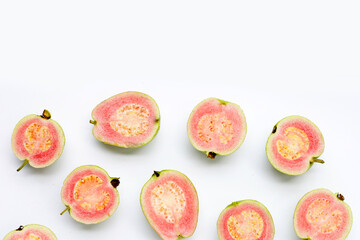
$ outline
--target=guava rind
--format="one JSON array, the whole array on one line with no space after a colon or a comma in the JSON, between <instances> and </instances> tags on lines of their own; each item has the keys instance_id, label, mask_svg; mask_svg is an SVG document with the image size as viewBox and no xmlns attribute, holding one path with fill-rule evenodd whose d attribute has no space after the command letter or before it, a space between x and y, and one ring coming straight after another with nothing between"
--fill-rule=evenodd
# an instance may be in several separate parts
<instances>
[{"instance_id":1,"label":"guava rind","mask_svg":"<svg viewBox=\"0 0 360 240\"><path fill-rule=\"evenodd\" d=\"M120 201L120 197L118 192L116 188L118 186L112 186L112 180L119 178L111 178L104 169L94 165L85 165L79 167L75 169L68 175L64 181L63 186L61 190L61 198L63 202L67 208L66 208L73 219L81 223L88 224L94 224L102 222L109 218L115 212L118 207ZM111 193L111 205L99 213L84 212L86 211L81 212L82 209L79 208L73 198L74 190L76 183L83 177L89 176L92 175L96 175L107 185L103 187L107 192ZM82 213L85 216L81 216Z\"/></svg>"},{"instance_id":2,"label":"guava rind","mask_svg":"<svg viewBox=\"0 0 360 240\"><path fill-rule=\"evenodd\" d=\"M264 227L265 228L260 237L259 240L269 240L274 239L275 232L275 228L273 220L271 215L267 208L261 203L255 200L248 199L234 202L229 205L221 212L217 221L217 230L218 236L220 240L233 240L234 238L228 233L227 224L227 219L231 216L237 213L241 213L242 208L255 210L261 217L264 222L265 222Z\"/></svg>"},{"instance_id":3,"label":"guava rind","mask_svg":"<svg viewBox=\"0 0 360 240\"><path fill-rule=\"evenodd\" d=\"M175 240L185 238L192 236L195 231L197 225L199 208L199 202L196 190L189 178L182 173L174 170L164 170L159 172L155 171L151 178L145 183L141 191L140 198L140 202L143 213L150 225L163 240ZM167 223L159 216L155 212L151 204L150 198L151 192L158 184L167 182L168 181L174 181L179 185L186 194L186 200L187 204L185 210L186 211L185 215L180 218L178 225ZM171 231L166 231L168 227Z\"/></svg>"},{"instance_id":4,"label":"guava rind","mask_svg":"<svg viewBox=\"0 0 360 240\"><path fill-rule=\"evenodd\" d=\"M16 240L20 237L29 232L36 232L37 234L41 233L42 235L46 237L47 238L40 238L43 240L57 240L57 238L53 232L48 228L42 225L36 224L30 224L28 225L22 226L18 229L10 232L5 236L3 240Z\"/></svg>"},{"instance_id":5,"label":"guava rind","mask_svg":"<svg viewBox=\"0 0 360 240\"><path fill-rule=\"evenodd\" d=\"M213 98L208 98L198 103L192 111L188 119L187 128L187 133L190 141L194 148L202 152L205 152L208 157L213 158L217 155L228 155L236 151L242 144L245 139L247 131L247 125L245 116L240 106L236 104L212 97ZM232 124L235 129L233 134L234 138L231 139L229 145L226 143L227 146L221 144L213 142L207 146L197 135L196 131L199 118L200 118L206 114L212 114L215 113L223 113ZM217 138L216 141L220 141Z\"/></svg>"},{"instance_id":6,"label":"guava rind","mask_svg":"<svg viewBox=\"0 0 360 240\"><path fill-rule=\"evenodd\" d=\"M93 109L92 114L93 120L89 121L94 124L93 131L92 131L95 138L104 143L115 146L125 148L137 148L145 145L149 143L156 136L160 126L160 112L157 104L153 98L148 95L144 93L133 91L128 91L113 96L105 100L100 103ZM150 128L145 133L138 137L131 137L124 136L117 132L111 128L109 123L109 119L114 112L122 106L123 106L123 102L128 103L135 103L140 104L148 109L150 113L149 122ZM125 101L126 97L130 100Z\"/></svg>"},{"instance_id":7,"label":"guava rind","mask_svg":"<svg viewBox=\"0 0 360 240\"><path fill-rule=\"evenodd\" d=\"M325 240L330 239L343 240L347 237L350 232L352 225L353 220L352 213L350 206L342 200L338 198L339 193L333 193L329 190L324 188L320 188L311 191L305 194L298 202L294 212L293 222L295 231L298 236L303 239L314 240ZM348 217L344 225L340 228L344 231L338 231L333 234L337 234L337 236L330 234L322 234L313 229L311 223L309 223L304 215L307 208L313 201L309 201L312 199L317 199L317 197L327 199L333 203L331 210L335 209L341 211Z\"/></svg>"},{"instance_id":8,"label":"guava rind","mask_svg":"<svg viewBox=\"0 0 360 240\"><path fill-rule=\"evenodd\" d=\"M14 153L20 160L28 162L31 167L38 168L43 168L48 166L54 163L61 155L63 151L65 143L65 138L64 133L60 125L55 121L49 118L48 119L38 115L32 114L21 119L16 125L13 131L11 142L12 149ZM52 135L53 139L52 145L48 150L43 152L39 154L31 154L25 149L24 144L24 135L27 128L31 123L38 123L48 128Z\"/></svg>"},{"instance_id":9,"label":"guava rind","mask_svg":"<svg viewBox=\"0 0 360 240\"><path fill-rule=\"evenodd\" d=\"M308 171L315 161L323 162L322 160L318 160L318 157L323 153L324 149L324 139L322 134L320 130L313 122L306 118L298 115L292 115L294 116L289 116L282 119L274 126L273 130L268 139L266 145L266 154L269 161L274 168L280 172L289 175L294 175L292 176L300 175ZM281 157L277 150L274 150L275 146L275 139L280 136L278 135L283 133L285 126L291 126L292 122L298 125L302 125L304 129L300 129L305 131L310 142L309 151L304 155L297 159L293 160L289 160L283 157Z\"/></svg>"}]
</instances>

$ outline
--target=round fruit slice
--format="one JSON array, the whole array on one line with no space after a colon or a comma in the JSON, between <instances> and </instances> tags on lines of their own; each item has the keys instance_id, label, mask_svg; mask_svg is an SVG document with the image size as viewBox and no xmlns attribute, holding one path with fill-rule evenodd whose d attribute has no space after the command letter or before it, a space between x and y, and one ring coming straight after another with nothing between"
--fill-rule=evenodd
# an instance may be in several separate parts
<instances>
[{"instance_id":1,"label":"round fruit slice","mask_svg":"<svg viewBox=\"0 0 360 240\"><path fill-rule=\"evenodd\" d=\"M352 222L352 213L350 208L344 201L344 197L338 193L334 194L330 191L326 189L316 189L304 195L298 203L295 210L294 217L294 227L298 236L303 239L318 240L340 240L345 239L351 230Z\"/></svg>"},{"instance_id":2,"label":"round fruit slice","mask_svg":"<svg viewBox=\"0 0 360 240\"><path fill-rule=\"evenodd\" d=\"M197 105L192 112L188 120L187 129L188 136L193 146L198 150L206 153L209 158L215 158L216 155L227 155L232 153L237 149L238 149L245 139L247 127L245 116L239 105L214 98L208 98Z\"/></svg>"},{"instance_id":3,"label":"round fruit slice","mask_svg":"<svg viewBox=\"0 0 360 240\"><path fill-rule=\"evenodd\" d=\"M3 240L57 240L57 238L53 232L51 230L44 226L36 224L30 224L25 226L21 226L17 229L8 233L4 238Z\"/></svg>"},{"instance_id":4,"label":"round fruit slice","mask_svg":"<svg viewBox=\"0 0 360 240\"><path fill-rule=\"evenodd\" d=\"M114 96L102 102L96 106L92 112L92 116L94 120L90 120L90 123L94 124L93 134L98 140L111 145L127 148L136 148L144 145L150 142L158 132L160 124L160 114L159 109L155 101L149 96L143 93L137 92L125 92Z\"/></svg>"},{"instance_id":5,"label":"round fruit slice","mask_svg":"<svg viewBox=\"0 0 360 240\"><path fill-rule=\"evenodd\" d=\"M35 168L43 168L48 166L55 162L61 156L65 143L65 139L63 131L59 124L51 119L50 111L44 110L42 115L38 116L33 114L25 117L18 122L13 132L11 141L14 154L20 159L24 161L23 165L16 170L19 171L28 163Z\"/></svg>"},{"instance_id":6,"label":"round fruit slice","mask_svg":"<svg viewBox=\"0 0 360 240\"><path fill-rule=\"evenodd\" d=\"M315 124L314 124L309 120L300 116L290 116L281 120L275 125L271 134L268 139L266 146L266 153L269 161L276 170L289 175L299 175L304 173L311 167L314 162L320 163L324 163L324 161L317 158L324 152L324 140L322 134Z\"/></svg>"},{"instance_id":7,"label":"round fruit slice","mask_svg":"<svg viewBox=\"0 0 360 240\"><path fill-rule=\"evenodd\" d=\"M140 201L143 212L150 225L160 236L163 240L173 240L190 237L194 232L196 228L198 216L198 198L196 190L190 180L183 174L177 171L171 170L164 170L160 172L155 171L151 178L146 183L143 187L141 192Z\"/></svg>"},{"instance_id":8,"label":"round fruit slice","mask_svg":"<svg viewBox=\"0 0 360 240\"><path fill-rule=\"evenodd\" d=\"M108 176L107 172L98 166L86 165L77 168L71 172L65 180L61 192L62 202L66 205L66 209L61 214L61 215L67 211L69 211L70 215L77 221L86 224L93 224L101 222L110 217L116 210L119 204L119 194L116 188L120 183L119 178L112 178Z\"/></svg>"},{"instance_id":9,"label":"round fruit slice","mask_svg":"<svg viewBox=\"0 0 360 240\"><path fill-rule=\"evenodd\" d=\"M217 229L218 235L220 240L241 240L245 239L252 240L269 240L274 239L275 230L273 221L272 217L266 207L262 204L254 200L244 200L242 201L234 202L225 208L221 213L218 219L217 224Z\"/></svg>"}]
</instances>

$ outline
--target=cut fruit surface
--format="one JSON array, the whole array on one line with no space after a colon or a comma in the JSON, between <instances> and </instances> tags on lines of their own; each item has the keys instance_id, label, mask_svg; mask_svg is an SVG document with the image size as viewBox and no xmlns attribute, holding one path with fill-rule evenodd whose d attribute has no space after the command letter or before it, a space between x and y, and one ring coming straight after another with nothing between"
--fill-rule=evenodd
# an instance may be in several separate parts
<instances>
[{"instance_id":1,"label":"cut fruit surface","mask_svg":"<svg viewBox=\"0 0 360 240\"><path fill-rule=\"evenodd\" d=\"M326 189L316 189L304 195L298 203L294 215L294 227L297 234L301 239L322 240L340 240L345 239L351 230L352 222L352 213L350 208L344 201L344 197L339 193L334 194L330 191Z\"/></svg>"},{"instance_id":2,"label":"cut fruit surface","mask_svg":"<svg viewBox=\"0 0 360 240\"><path fill-rule=\"evenodd\" d=\"M171 170L164 170L160 172L155 171L154 173L147 183L142 188L140 199L142 209L145 216L149 223L162 239L167 240L174 240L191 236L194 232L196 228L198 216L198 198L196 190L189 179L183 174L177 171Z\"/></svg>"},{"instance_id":3,"label":"cut fruit surface","mask_svg":"<svg viewBox=\"0 0 360 240\"><path fill-rule=\"evenodd\" d=\"M44 226L37 224L30 224L25 226L21 226L17 229L8 233L4 238L3 240L57 240L57 239L54 233L48 228Z\"/></svg>"},{"instance_id":4,"label":"cut fruit surface","mask_svg":"<svg viewBox=\"0 0 360 240\"><path fill-rule=\"evenodd\" d=\"M324 152L324 140L320 131L314 123L304 117L298 116L290 116L281 120L275 125L271 134L268 139L266 146L266 153L269 161L275 169L289 175L299 175L304 173L311 167L314 162L320 163L324 163L324 161L317 158Z\"/></svg>"},{"instance_id":5,"label":"cut fruit surface","mask_svg":"<svg viewBox=\"0 0 360 240\"><path fill-rule=\"evenodd\" d=\"M127 148L136 148L144 145L150 142L158 132L160 124L160 114L159 109L155 101L149 96L143 93L137 92L125 92L114 96L102 102L95 107L92 113L93 120L89 121L94 124L93 134L98 140L111 145Z\"/></svg>"},{"instance_id":6,"label":"cut fruit surface","mask_svg":"<svg viewBox=\"0 0 360 240\"><path fill-rule=\"evenodd\" d=\"M119 184L119 178L110 178L106 172L100 167L91 165L87 165L77 168L71 172L64 182L61 193L63 203L67 206L63 213L68 210L71 216L78 221L85 224L93 224L101 222L105 220L113 214L119 205L119 194L116 188Z\"/></svg>"},{"instance_id":7,"label":"cut fruit surface","mask_svg":"<svg viewBox=\"0 0 360 240\"><path fill-rule=\"evenodd\" d=\"M244 140L245 139L247 126L245 116L242 110L238 105L215 98L208 98L197 105L192 112L188 120L187 129L188 136L193 146L198 150L206 153L208 157L213 158L217 155L226 155L230 154L240 147Z\"/></svg>"},{"instance_id":8,"label":"cut fruit surface","mask_svg":"<svg viewBox=\"0 0 360 240\"><path fill-rule=\"evenodd\" d=\"M51 119L50 113L45 109L41 116L37 115L29 115L20 120L17 124L13 132L11 141L14 154L20 159L24 161L24 163L17 171L21 170L23 166L28 163L31 166L35 168L43 168L48 166L55 162L61 156L65 143L65 137L62 129L58 123Z\"/></svg>"},{"instance_id":9,"label":"cut fruit surface","mask_svg":"<svg viewBox=\"0 0 360 240\"><path fill-rule=\"evenodd\" d=\"M219 240L269 240L274 239L275 230L273 221L271 216L269 212L264 205L254 200L244 200L242 201L234 202L225 208L221 213L218 219L217 224L217 229Z\"/></svg>"}]
</instances>

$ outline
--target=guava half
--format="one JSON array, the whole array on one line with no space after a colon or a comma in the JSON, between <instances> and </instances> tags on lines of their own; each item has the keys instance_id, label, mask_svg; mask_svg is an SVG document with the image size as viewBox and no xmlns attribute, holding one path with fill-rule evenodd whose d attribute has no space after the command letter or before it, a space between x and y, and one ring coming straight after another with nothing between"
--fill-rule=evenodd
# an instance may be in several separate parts
<instances>
[{"instance_id":1,"label":"guava half","mask_svg":"<svg viewBox=\"0 0 360 240\"><path fill-rule=\"evenodd\" d=\"M232 153L239 148L245 139L247 128L245 116L241 108L236 104L215 98L208 98L199 103L192 111L188 120L187 127L187 133L191 143L198 150L206 153L209 158L215 158L216 155L227 155Z\"/></svg>"},{"instance_id":2,"label":"guava half","mask_svg":"<svg viewBox=\"0 0 360 240\"><path fill-rule=\"evenodd\" d=\"M272 132L269 137L266 146L266 153L269 161L276 170L289 175L299 175L305 173L315 162L320 163L324 163L324 161L317 158L324 152L324 139L318 127L308 119L301 116L288 116L279 121L274 127Z\"/></svg>"},{"instance_id":3,"label":"guava half","mask_svg":"<svg viewBox=\"0 0 360 240\"><path fill-rule=\"evenodd\" d=\"M48 166L55 162L60 156L62 154L65 143L64 132L58 123L51 119L51 115L48 110L44 110L42 115L29 115L20 120L15 127L12 136L11 143L14 154L20 159L24 161L23 165L16 171L20 171L27 163L34 168L43 168Z\"/></svg>"},{"instance_id":4,"label":"guava half","mask_svg":"<svg viewBox=\"0 0 360 240\"><path fill-rule=\"evenodd\" d=\"M30 225L21 226L17 229L8 233L4 238L3 240L57 240L57 238L53 232L48 228L42 225L36 224L28 224Z\"/></svg>"},{"instance_id":5,"label":"guava half","mask_svg":"<svg viewBox=\"0 0 360 240\"><path fill-rule=\"evenodd\" d=\"M190 237L194 232L197 225L199 205L197 193L191 181L183 174L174 170L164 170L159 172L155 171L151 178L146 182L142 189L140 197L140 201L143 212L150 225L159 235L164 240L173 240Z\"/></svg>"},{"instance_id":6,"label":"guava half","mask_svg":"<svg viewBox=\"0 0 360 240\"><path fill-rule=\"evenodd\" d=\"M338 193L333 194L330 190L324 189L316 189L307 193L301 198L296 207L294 215L294 227L297 235L302 239L317 240L345 240L351 229L352 223L352 212L349 206L344 201L344 197Z\"/></svg>"},{"instance_id":7,"label":"guava half","mask_svg":"<svg viewBox=\"0 0 360 240\"><path fill-rule=\"evenodd\" d=\"M218 219L217 224L217 228L218 236L220 240L241 240L245 239L258 240L269 240L274 239L275 231L273 220L271 215L265 206L259 202L254 200L244 200L240 201L234 202L226 207L221 213Z\"/></svg>"},{"instance_id":8,"label":"guava half","mask_svg":"<svg viewBox=\"0 0 360 240\"><path fill-rule=\"evenodd\" d=\"M131 91L118 94L102 102L95 107L92 112L92 116L94 120L90 120L90 123L94 124L93 133L96 139L110 145L126 148L136 148L144 145L150 142L158 132L160 124L160 114L159 109L155 101L149 96L143 93Z\"/></svg>"},{"instance_id":9,"label":"guava half","mask_svg":"<svg viewBox=\"0 0 360 240\"><path fill-rule=\"evenodd\" d=\"M111 178L105 170L97 166L91 165L86 165L77 168L70 173L65 180L61 192L61 197L63 202L66 206L66 208L61 214L61 215L68 210L73 219L84 224L95 224L103 221L110 217L116 210L119 204L119 194L116 188L120 183L119 178Z\"/></svg>"}]
</instances>

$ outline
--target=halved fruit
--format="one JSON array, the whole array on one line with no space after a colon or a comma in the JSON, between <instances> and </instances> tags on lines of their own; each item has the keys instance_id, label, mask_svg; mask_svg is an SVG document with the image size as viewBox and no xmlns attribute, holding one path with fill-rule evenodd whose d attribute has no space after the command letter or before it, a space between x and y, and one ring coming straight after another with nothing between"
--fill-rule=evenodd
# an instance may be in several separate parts
<instances>
[{"instance_id":1,"label":"halved fruit","mask_svg":"<svg viewBox=\"0 0 360 240\"><path fill-rule=\"evenodd\" d=\"M221 213L218 219L217 224L217 228L218 236L220 240L241 240L245 239L252 240L269 240L274 239L275 230L273 220L271 215L265 206L259 202L252 200L244 200L242 201L234 202L226 207Z\"/></svg>"},{"instance_id":2,"label":"halved fruit","mask_svg":"<svg viewBox=\"0 0 360 240\"><path fill-rule=\"evenodd\" d=\"M20 171L27 163L34 168L43 168L48 166L55 162L61 156L65 143L65 139L63 131L59 124L51 119L50 111L44 110L42 115L29 115L20 120L17 124L13 132L11 141L14 154L20 159L24 161L23 165L16 170Z\"/></svg>"},{"instance_id":3,"label":"halved fruit","mask_svg":"<svg viewBox=\"0 0 360 240\"><path fill-rule=\"evenodd\" d=\"M57 238L53 232L48 228L44 226L37 224L30 224L25 226L21 226L17 229L8 233L4 238L3 240L57 240Z\"/></svg>"},{"instance_id":4,"label":"halved fruit","mask_svg":"<svg viewBox=\"0 0 360 240\"><path fill-rule=\"evenodd\" d=\"M320 240L340 240L345 239L351 230L352 222L352 213L350 208L344 201L344 197L338 193L333 193L326 189L316 189L305 194L297 204L294 215L294 227L297 234L301 239Z\"/></svg>"},{"instance_id":5,"label":"halved fruit","mask_svg":"<svg viewBox=\"0 0 360 240\"><path fill-rule=\"evenodd\" d=\"M190 141L195 148L200 151L205 152L209 158L215 158L216 155L227 155L232 153L239 148L245 139L247 127L245 116L239 105L215 98L208 98L198 104L191 113L187 125L187 131Z\"/></svg>"},{"instance_id":6,"label":"halved fruit","mask_svg":"<svg viewBox=\"0 0 360 240\"><path fill-rule=\"evenodd\" d=\"M146 183L143 187L141 192L140 199L141 206L144 214L149 223L162 239L167 240L173 240L190 237L194 233L197 224L199 205L197 193L191 181L183 174L177 171L171 170L164 170L160 172L155 171L151 178Z\"/></svg>"},{"instance_id":7,"label":"halved fruit","mask_svg":"<svg viewBox=\"0 0 360 240\"><path fill-rule=\"evenodd\" d=\"M61 192L61 197L63 202L66 206L66 208L61 214L61 215L67 211L69 211L70 215L77 221L86 224L93 224L101 222L110 217L116 210L119 204L119 194L116 188L120 183L119 178L112 178L108 176L107 172L98 166L90 165L85 165L77 168L71 172L65 180Z\"/></svg>"},{"instance_id":8,"label":"halved fruit","mask_svg":"<svg viewBox=\"0 0 360 240\"><path fill-rule=\"evenodd\" d=\"M94 124L93 134L98 140L108 144L125 148L136 148L144 145L150 142L158 132L160 124L160 114L159 109L155 101L149 96L143 93L137 92L125 92L116 95L102 102L96 106L92 112L92 116L94 120L90 120L90 123Z\"/></svg>"},{"instance_id":9,"label":"halved fruit","mask_svg":"<svg viewBox=\"0 0 360 240\"><path fill-rule=\"evenodd\" d=\"M317 158L324 152L324 140L320 131L316 125L306 118L299 116L290 116L281 120L275 125L271 134L268 139L266 146L266 153L269 161L276 170L289 175L299 175L304 173L311 167L314 162L320 163L324 163L324 161Z\"/></svg>"}]
</instances>

